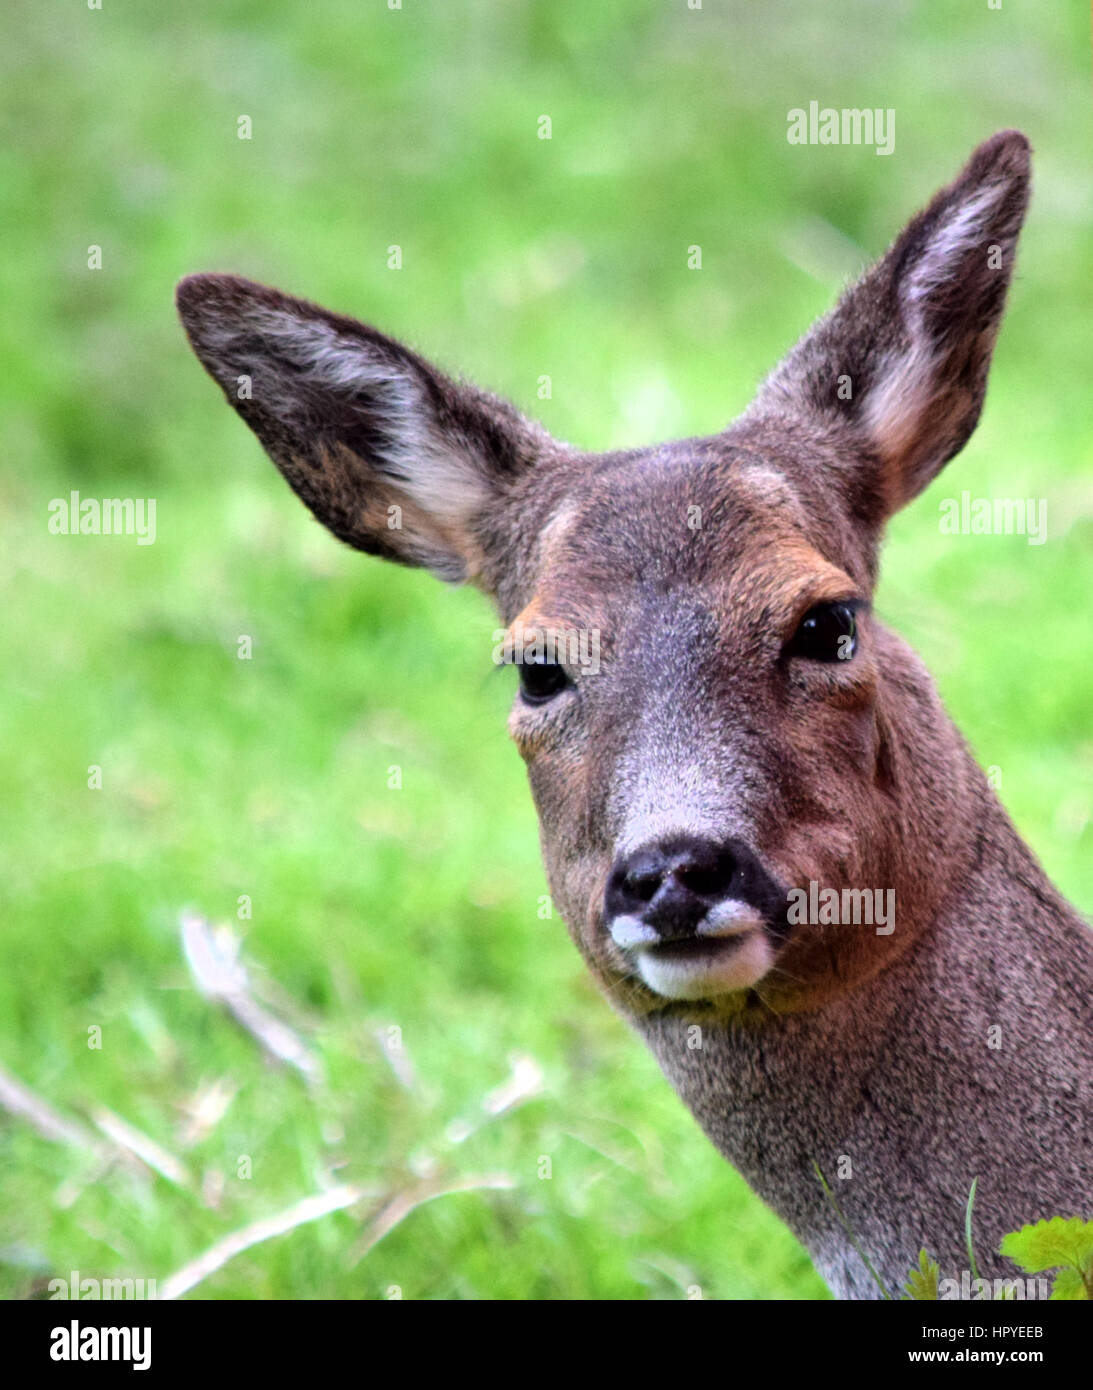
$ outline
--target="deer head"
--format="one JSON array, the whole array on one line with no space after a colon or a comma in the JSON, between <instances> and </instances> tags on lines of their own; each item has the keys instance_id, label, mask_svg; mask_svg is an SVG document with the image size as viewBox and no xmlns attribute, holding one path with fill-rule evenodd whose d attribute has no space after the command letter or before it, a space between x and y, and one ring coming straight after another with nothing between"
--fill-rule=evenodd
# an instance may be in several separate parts
<instances>
[{"instance_id":1,"label":"deer head","mask_svg":"<svg viewBox=\"0 0 1093 1390\"><path fill-rule=\"evenodd\" d=\"M556 442L501 400L450 379L402 345L353 320L234 276L195 275L179 285L178 308L194 350L300 497L337 537L358 549L479 586L493 599L509 629L504 651L520 668L509 728L528 766L552 892L585 959L611 998L633 1017L664 1010L707 1017L802 1011L872 975L916 938L975 850L977 803L970 770L922 664L870 611L885 520L914 498L970 437L979 412L1029 190L1029 145L1019 132L1002 132L978 147L968 164L768 377L748 411L722 434L595 456ZM900 929L886 934L790 921L787 895L810 884L895 891Z\"/></svg>"}]
</instances>

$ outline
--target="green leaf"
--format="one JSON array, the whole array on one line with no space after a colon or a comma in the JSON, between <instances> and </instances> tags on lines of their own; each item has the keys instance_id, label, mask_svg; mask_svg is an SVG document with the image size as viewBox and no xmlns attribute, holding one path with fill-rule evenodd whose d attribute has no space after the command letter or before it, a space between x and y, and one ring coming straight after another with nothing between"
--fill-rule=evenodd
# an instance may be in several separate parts
<instances>
[{"instance_id":1,"label":"green leaf","mask_svg":"<svg viewBox=\"0 0 1093 1390\"><path fill-rule=\"evenodd\" d=\"M1013 1260L1027 1272L1035 1273L1063 1266L1069 1266L1080 1269L1093 1261L1093 1222L1075 1218L1056 1217L1023 1227L1018 1231L1004 1236L1000 1252Z\"/></svg>"},{"instance_id":2,"label":"green leaf","mask_svg":"<svg viewBox=\"0 0 1093 1390\"><path fill-rule=\"evenodd\" d=\"M926 1249L921 1248L918 1267L910 1270L904 1290L905 1298L915 1301L938 1301L938 1286L940 1274L940 1265L931 1258Z\"/></svg>"},{"instance_id":3,"label":"green leaf","mask_svg":"<svg viewBox=\"0 0 1093 1390\"><path fill-rule=\"evenodd\" d=\"M1063 1268L1056 1277L1050 1297L1051 1301L1090 1301L1090 1294L1079 1272L1072 1268Z\"/></svg>"},{"instance_id":4,"label":"green leaf","mask_svg":"<svg viewBox=\"0 0 1093 1390\"><path fill-rule=\"evenodd\" d=\"M1054 1218L1027 1225L1003 1238L999 1251L1029 1273L1037 1273L1055 1269L1063 1270L1055 1282L1052 1298L1069 1299L1079 1298L1093 1300L1093 1222L1077 1218Z\"/></svg>"}]
</instances>

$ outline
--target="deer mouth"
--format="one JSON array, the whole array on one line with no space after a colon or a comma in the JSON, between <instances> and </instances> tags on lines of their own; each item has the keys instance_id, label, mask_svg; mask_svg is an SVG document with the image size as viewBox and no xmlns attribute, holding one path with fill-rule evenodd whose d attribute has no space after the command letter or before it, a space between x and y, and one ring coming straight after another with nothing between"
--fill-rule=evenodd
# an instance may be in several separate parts
<instances>
[{"instance_id":1,"label":"deer mouth","mask_svg":"<svg viewBox=\"0 0 1093 1390\"><path fill-rule=\"evenodd\" d=\"M635 952L633 958L636 971L646 986L665 998L683 1000L700 1000L745 990L753 986L767 974L773 963L774 953L769 934L763 921L735 922L732 932L704 936L700 927L697 934L648 945Z\"/></svg>"},{"instance_id":2,"label":"deer mouth","mask_svg":"<svg viewBox=\"0 0 1093 1390\"><path fill-rule=\"evenodd\" d=\"M754 849L739 837L705 838L688 832L666 836L620 851L610 869L603 893L603 926L631 972L660 997L677 1000L702 1000L748 990L768 973L786 932L786 893Z\"/></svg>"}]
</instances>

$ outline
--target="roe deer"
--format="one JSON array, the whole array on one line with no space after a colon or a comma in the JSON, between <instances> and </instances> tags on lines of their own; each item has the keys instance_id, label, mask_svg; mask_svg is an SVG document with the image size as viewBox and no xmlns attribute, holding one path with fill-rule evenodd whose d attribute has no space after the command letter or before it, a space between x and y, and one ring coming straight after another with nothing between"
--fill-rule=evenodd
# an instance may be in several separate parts
<instances>
[{"instance_id":1,"label":"roe deer","mask_svg":"<svg viewBox=\"0 0 1093 1390\"><path fill-rule=\"evenodd\" d=\"M978 1176L977 1234L982 1275L1014 1273L996 1254L1002 1234L1036 1218L1093 1213L1093 934L1044 876L947 717L922 662L870 612L882 528L964 445L977 422L1029 190L1029 142L1010 130L990 138L770 376L743 417L716 436L592 456L555 441L505 402L449 377L369 326L231 275L197 275L180 283L178 309L194 350L302 500L337 537L360 550L475 584L494 600L522 657L510 730L528 766L552 894L599 985L645 1039L709 1138L798 1236L837 1296L875 1298L879 1292L818 1183L814 1163L832 1179L844 1214L883 1282L896 1292L925 1243L953 1278L966 1266L962 1224L970 1183ZM898 908L872 925L791 907L819 889L862 900L863 890L882 890ZM595 674L551 650L560 632L599 637Z\"/></svg>"}]
</instances>

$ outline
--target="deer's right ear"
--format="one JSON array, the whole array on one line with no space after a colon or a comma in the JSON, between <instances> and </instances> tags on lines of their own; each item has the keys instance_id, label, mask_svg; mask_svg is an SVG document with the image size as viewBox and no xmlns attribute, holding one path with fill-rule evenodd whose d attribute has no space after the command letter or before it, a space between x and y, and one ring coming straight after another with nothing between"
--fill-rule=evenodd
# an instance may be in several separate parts
<instances>
[{"instance_id":1,"label":"deer's right ear","mask_svg":"<svg viewBox=\"0 0 1093 1390\"><path fill-rule=\"evenodd\" d=\"M295 492L334 535L364 552L427 568L452 583L477 576L483 563L480 539L489 511L510 481L535 461L548 437L506 403L448 378L401 344L360 323L244 279L225 275L196 275L183 280L176 291L179 314L195 353L266 449Z\"/></svg>"},{"instance_id":2,"label":"deer's right ear","mask_svg":"<svg viewBox=\"0 0 1093 1390\"><path fill-rule=\"evenodd\" d=\"M1029 144L1019 131L1003 131L980 145L960 174L909 224L888 252L799 343L763 386L752 410L758 414L795 416L816 422L849 445L844 484L856 511L878 523L914 497L964 445L977 423L1029 194Z\"/></svg>"}]
</instances>

